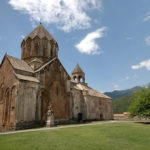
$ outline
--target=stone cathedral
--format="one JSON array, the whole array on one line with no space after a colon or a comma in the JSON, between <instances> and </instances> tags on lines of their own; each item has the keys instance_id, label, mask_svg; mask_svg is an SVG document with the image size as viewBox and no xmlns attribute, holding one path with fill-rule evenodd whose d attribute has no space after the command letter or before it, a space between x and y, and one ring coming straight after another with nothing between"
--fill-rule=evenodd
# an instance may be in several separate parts
<instances>
[{"instance_id":1,"label":"stone cathedral","mask_svg":"<svg viewBox=\"0 0 150 150\"><path fill-rule=\"evenodd\" d=\"M112 104L112 99L109 97L89 87L85 81L85 74L82 70L78 64L72 72L71 78L61 63L58 57L58 52L59 48L57 43L51 35L44 27L41 22L31 33L24 38L21 44L21 59L10 56L6 54L3 59L0 65L0 130L14 130L18 129L31 128L37 126L45 126L47 119L47 115L48 107L51 106L54 111L54 120L56 124L67 122L79 121L100 120L108 120L113 119Z\"/></svg>"}]
</instances>

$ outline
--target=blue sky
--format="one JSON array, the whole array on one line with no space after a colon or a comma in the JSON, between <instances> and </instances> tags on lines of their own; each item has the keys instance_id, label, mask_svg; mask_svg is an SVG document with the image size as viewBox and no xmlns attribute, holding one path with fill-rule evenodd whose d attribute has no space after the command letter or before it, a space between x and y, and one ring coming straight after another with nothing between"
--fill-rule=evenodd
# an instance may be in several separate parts
<instances>
[{"instance_id":1,"label":"blue sky","mask_svg":"<svg viewBox=\"0 0 150 150\"><path fill-rule=\"evenodd\" d=\"M59 58L70 75L71 73L77 63L81 66L86 75L86 81L88 85L102 92L115 90L116 89L126 89L138 85L144 85L150 82L150 0L83 0L85 1L77 0L47 0L43 1L39 0L1 0L0 7L0 61L2 60L5 53L20 58L21 54L21 50L20 45L23 37L30 33L39 23L40 19L45 27L53 36L59 45Z\"/></svg>"}]
</instances>

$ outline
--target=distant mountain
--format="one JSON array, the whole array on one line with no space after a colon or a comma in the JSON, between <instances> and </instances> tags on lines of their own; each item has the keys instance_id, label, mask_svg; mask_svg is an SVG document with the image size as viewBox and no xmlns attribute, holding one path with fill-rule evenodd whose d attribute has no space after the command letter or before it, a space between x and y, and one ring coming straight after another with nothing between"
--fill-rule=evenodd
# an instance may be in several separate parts
<instances>
[{"instance_id":1,"label":"distant mountain","mask_svg":"<svg viewBox=\"0 0 150 150\"><path fill-rule=\"evenodd\" d=\"M143 87L137 86L130 89L124 90L116 90L111 92L107 92L103 93L105 94L113 99L119 98L130 95L136 92L136 91L141 89Z\"/></svg>"}]
</instances>

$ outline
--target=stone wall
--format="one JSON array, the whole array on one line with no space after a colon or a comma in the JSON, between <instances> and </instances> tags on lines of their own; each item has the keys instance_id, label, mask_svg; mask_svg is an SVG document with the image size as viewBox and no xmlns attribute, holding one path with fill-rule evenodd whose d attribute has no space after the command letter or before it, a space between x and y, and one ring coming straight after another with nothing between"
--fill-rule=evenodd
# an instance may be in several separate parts
<instances>
[{"instance_id":1,"label":"stone wall","mask_svg":"<svg viewBox=\"0 0 150 150\"><path fill-rule=\"evenodd\" d=\"M84 95L85 101L87 108L87 120L99 120L100 118L100 107L99 98L97 97L86 95Z\"/></svg>"},{"instance_id":2,"label":"stone wall","mask_svg":"<svg viewBox=\"0 0 150 150\"><path fill-rule=\"evenodd\" d=\"M54 60L56 61L51 64L47 65L44 69L37 73L37 77L40 81L41 90L40 94L41 102L41 120L44 121L46 120L46 115L48 106L51 104L54 110L54 115L55 121L58 121L69 120L70 116L70 94L71 93L67 92L67 82L70 78L69 76L59 61L60 60Z\"/></svg>"},{"instance_id":3,"label":"stone wall","mask_svg":"<svg viewBox=\"0 0 150 150\"><path fill-rule=\"evenodd\" d=\"M127 121L150 121L150 119L146 118L140 118L136 117L132 118L129 116L129 112L125 112L122 114L115 114L113 115L114 119L114 120Z\"/></svg>"},{"instance_id":4,"label":"stone wall","mask_svg":"<svg viewBox=\"0 0 150 150\"><path fill-rule=\"evenodd\" d=\"M21 124L29 122L38 121L36 118L39 118L39 116L36 116L37 111L40 111L36 109L38 108L37 107L36 105L38 100L39 100L37 96L38 94L39 88L39 84L34 82L24 81L20 81L19 84L18 96L17 107L17 116L16 120L17 124L21 123Z\"/></svg>"},{"instance_id":5,"label":"stone wall","mask_svg":"<svg viewBox=\"0 0 150 150\"><path fill-rule=\"evenodd\" d=\"M113 119L113 110L112 107L113 109L112 105L112 101L113 100L109 99L102 98L102 105L103 113L103 117L105 120L109 120Z\"/></svg>"},{"instance_id":6,"label":"stone wall","mask_svg":"<svg viewBox=\"0 0 150 150\"><path fill-rule=\"evenodd\" d=\"M88 94L86 91L82 91L77 89L72 88L71 91L71 109L70 111L72 115L72 119L75 120L79 120L79 115L82 114L82 120L108 120L113 119L112 104L112 100L89 95Z\"/></svg>"},{"instance_id":7,"label":"stone wall","mask_svg":"<svg viewBox=\"0 0 150 150\"><path fill-rule=\"evenodd\" d=\"M19 82L18 81L14 75L14 71L7 58L5 57L0 67L0 126L4 128L10 129L15 127L16 123L16 105L18 97L17 98L18 88Z\"/></svg>"},{"instance_id":8,"label":"stone wall","mask_svg":"<svg viewBox=\"0 0 150 150\"><path fill-rule=\"evenodd\" d=\"M86 109L85 111L86 106L83 105L85 105L84 100L84 98L81 91L80 90L72 89L71 94L71 110L70 108L72 119L74 120L78 120L78 114L81 113L82 113L82 116L83 120L86 120L87 118L86 114L87 116Z\"/></svg>"},{"instance_id":9,"label":"stone wall","mask_svg":"<svg viewBox=\"0 0 150 150\"><path fill-rule=\"evenodd\" d=\"M87 120L95 120L93 119L100 120L108 120L113 119L112 106L112 100L98 97L87 95L85 95L85 100L87 108Z\"/></svg>"}]
</instances>

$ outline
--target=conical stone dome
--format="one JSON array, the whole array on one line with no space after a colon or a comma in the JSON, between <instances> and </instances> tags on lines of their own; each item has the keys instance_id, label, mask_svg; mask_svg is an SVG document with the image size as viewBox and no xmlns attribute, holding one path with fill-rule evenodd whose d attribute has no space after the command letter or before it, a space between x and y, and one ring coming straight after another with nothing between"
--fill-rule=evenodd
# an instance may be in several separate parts
<instances>
[{"instance_id":1,"label":"conical stone dome","mask_svg":"<svg viewBox=\"0 0 150 150\"><path fill-rule=\"evenodd\" d=\"M78 64L77 64L72 73L72 74L76 74L79 73L84 74L84 73Z\"/></svg>"},{"instance_id":2,"label":"conical stone dome","mask_svg":"<svg viewBox=\"0 0 150 150\"><path fill-rule=\"evenodd\" d=\"M24 38L24 40L27 40L29 38L33 39L37 36L41 39L45 37L50 41L52 40L56 42L50 33L46 30L44 26L40 23L31 33Z\"/></svg>"},{"instance_id":3,"label":"conical stone dome","mask_svg":"<svg viewBox=\"0 0 150 150\"><path fill-rule=\"evenodd\" d=\"M44 26L40 23L33 31L24 38L21 44L22 52L22 59L23 59L28 62L32 61L33 59L37 58L43 61L48 60L46 59L57 57L58 55L58 45L57 43L50 33L46 30Z\"/></svg>"},{"instance_id":4,"label":"conical stone dome","mask_svg":"<svg viewBox=\"0 0 150 150\"><path fill-rule=\"evenodd\" d=\"M82 78L82 83L85 83L85 74L82 70L80 66L77 64L72 73L72 81L74 81L80 83L81 81Z\"/></svg>"}]
</instances>

